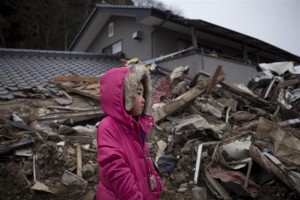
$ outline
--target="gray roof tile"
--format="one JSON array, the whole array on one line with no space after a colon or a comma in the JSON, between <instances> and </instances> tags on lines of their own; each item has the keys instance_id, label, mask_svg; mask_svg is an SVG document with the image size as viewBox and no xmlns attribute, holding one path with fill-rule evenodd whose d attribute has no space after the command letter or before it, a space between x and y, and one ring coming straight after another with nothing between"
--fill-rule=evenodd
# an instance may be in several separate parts
<instances>
[{"instance_id":1,"label":"gray roof tile","mask_svg":"<svg viewBox=\"0 0 300 200\"><path fill-rule=\"evenodd\" d=\"M42 86L43 87L55 87L49 81L55 76L66 76L75 73L82 76L99 76L112 67L119 67L122 63L119 57L111 56L106 56L98 54L61 51L47 51L35 50L13 49L0 49L0 99L4 100L11 99L15 97L26 97L38 98L43 96L43 94L32 94L34 91L34 87ZM159 82L159 80L165 75L156 74L151 75L153 87L155 88Z\"/></svg>"},{"instance_id":2,"label":"gray roof tile","mask_svg":"<svg viewBox=\"0 0 300 200\"><path fill-rule=\"evenodd\" d=\"M104 56L99 54L57 51L26 50L20 49L0 49L0 99L11 99L12 95L19 96L25 96L20 93L16 93L16 91L32 89L29 87L40 86L45 87L54 76L64 76L71 75L71 71L79 75L84 76L99 76L110 68L120 66L121 62L119 57L111 56Z\"/></svg>"}]
</instances>

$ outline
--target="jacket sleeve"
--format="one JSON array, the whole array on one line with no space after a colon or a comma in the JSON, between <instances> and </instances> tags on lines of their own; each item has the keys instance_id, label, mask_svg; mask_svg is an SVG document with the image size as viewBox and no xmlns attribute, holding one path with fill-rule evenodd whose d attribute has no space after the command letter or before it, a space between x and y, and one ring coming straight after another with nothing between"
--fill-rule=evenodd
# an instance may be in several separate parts
<instances>
[{"instance_id":1,"label":"jacket sleeve","mask_svg":"<svg viewBox=\"0 0 300 200\"><path fill-rule=\"evenodd\" d=\"M97 134L98 145L98 163L100 167L100 177L103 184L110 187L119 199L138 200L143 198L142 194L139 190L133 174L130 168L126 162L124 152L121 148L118 140L121 140L121 138L116 138L113 129L107 127L103 127L99 126Z\"/></svg>"}]
</instances>

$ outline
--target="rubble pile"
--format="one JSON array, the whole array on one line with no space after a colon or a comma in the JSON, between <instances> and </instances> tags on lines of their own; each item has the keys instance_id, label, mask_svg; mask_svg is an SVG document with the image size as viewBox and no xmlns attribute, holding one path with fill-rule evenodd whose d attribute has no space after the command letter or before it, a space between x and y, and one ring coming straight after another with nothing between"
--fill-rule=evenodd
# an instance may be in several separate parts
<instances>
[{"instance_id":1,"label":"rubble pile","mask_svg":"<svg viewBox=\"0 0 300 200\"><path fill-rule=\"evenodd\" d=\"M184 79L187 69L181 67L181 73L173 78L171 74L167 79L170 87L158 86L158 88L169 88L169 91L162 92L157 89L153 97L165 101L154 105L154 114L157 126L153 131L152 153L155 158L155 163L162 175L165 186L162 199L295 199L299 198L300 190L299 156L300 150L299 110L298 103L300 99L296 94L299 89L300 81L299 75L287 76L291 79L274 84L268 93L272 93L274 100L260 97L262 93L257 93L262 88L267 91L260 83L249 88L240 85L234 86L223 82L224 76L219 65L215 73L207 79L195 81L201 76L208 77L206 73L201 71L191 80ZM280 93L274 92L280 88L282 92L294 94L294 97L288 96L291 104L287 107L279 100ZM178 85L182 85L184 89L178 89ZM289 86L282 82L290 82ZM180 84L172 85L173 81ZM183 91L180 95L177 91ZM162 84L166 84L165 79ZM186 91L186 86L190 87Z\"/></svg>"},{"instance_id":2,"label":"rubble pile","mask_svg":"<svg viewBox=\"0 0 300 200\"><path fill-rule=\"evenodd\" d=\"M299 88L299 75L277 74L277 80L256 78L264 82L250 82L248 87L223 83L226 77L221 66L217 66L215 73L211 75L201 71L192 79L185 78L189 67L178 67L163 79L153 92L153 113L156 123L147 141L149 145L153 161L163 180L164 188L161 199L274 199L298 199L300 192L300 175L299 168L300 162L299 97L297 92ZM98 180L96 154L96 125L104 115L101 111L99 103L99 78L57 77L53 80L63 93L59 98L16 101L12 103L1 101L0 139L0 189L1 199L79 199L90 200L95 199L95 191ZM272 82L272 86L265 88L266 84Z\"/></svg>"},{"instance_id":3,"label":"rubble pile","mask_svg":"<svg viewBox=\"0 0 300 200\"><path fill-rule=\"evenodd\" d=\"M95 189L98 181L96 154L96 128L95 124L104 116L100 108L99 101L73 93L70 95L61 89L62 95L46 99L26 99L1 102L1 111L0 132L1 137L0 144L0 189L1 199L80 199L91 200L95 198ZM86 84L82 81L81 85Z\"/></svg>"},{"instance_id":4,"label":"rubble pile","mask_svg":"<svg viewBox=\"0 0 300 200\"><path fill-rule=\"evenodd\" d=\"M249 81L248 86L253 92L262 98L267 100L279 102L281 106L288 110L293 111L298 111L299 113L300 107L300 86L299 88L300 80L300 66L294 66L293 62L279 62L275 63L267 64L264 63L259 65L260 70L263 71L264 75L257 77L251 78L253 79Z\"/></svg>"}]
</instances>

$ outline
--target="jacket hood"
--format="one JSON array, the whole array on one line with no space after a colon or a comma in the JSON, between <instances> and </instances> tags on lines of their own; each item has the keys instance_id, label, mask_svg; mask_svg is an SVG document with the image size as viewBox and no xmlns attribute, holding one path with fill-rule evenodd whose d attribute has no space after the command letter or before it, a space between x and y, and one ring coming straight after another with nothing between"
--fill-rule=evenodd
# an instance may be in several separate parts
<instances>
[{"instance_id":1,"label":"jacket hood","mask_svg":"<svg viewBox=\"0 0 300 200\"><path fill-rule=\"evenodd\" d=\"M133 105L135 91L139 82L141 81L144 87L144 92L145 106L142 115L147 114L150 109L151 102L150 101L151 88L150 75L149 71L142 65L137 64L131 67L113 68L109 70L101 77L100 84L100 96L101 106L104 113L112 117L116 120L120 122L125 123L128 127L131 123L132 116L127 112L132 109Z\"/></svg>"},{"instance_id":2,"label":"jacket hood","mask_svg":"<svg viewBox=\"0 0 300 200\"><path fill-rule=\"evenodd\" d=\"M150 107L151 101L151 84L150 73L143 64L135 64L134 66L130 67L130 72L126 78L125 81L124 96L125 94L125 108L128 112L132 109L133 105L135 92L138 86L139 81L140 82L142 83L144 88L144 92L143 96L145 100L145 106L142 114L149 114Z\"/></svg>"}]
</instances>

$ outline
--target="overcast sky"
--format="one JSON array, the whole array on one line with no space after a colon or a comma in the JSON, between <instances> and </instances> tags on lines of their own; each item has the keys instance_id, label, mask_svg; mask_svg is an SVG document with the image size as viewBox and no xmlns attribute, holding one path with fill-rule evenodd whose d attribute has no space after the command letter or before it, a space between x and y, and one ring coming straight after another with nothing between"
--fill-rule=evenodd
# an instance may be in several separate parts
<instances>
[{"instance_id":1,"label":"overcast sky","mask_svg":"<svg viewBox=\"0 0 300 200\"><path fill-rule=\"evenodd\" d=\"M159 0L166 4L173 6L182 10L184 17L192 19L201 19L208 22L251 36L283 49L300 57L300 0Z\"/></svg>"}]
</instances>

